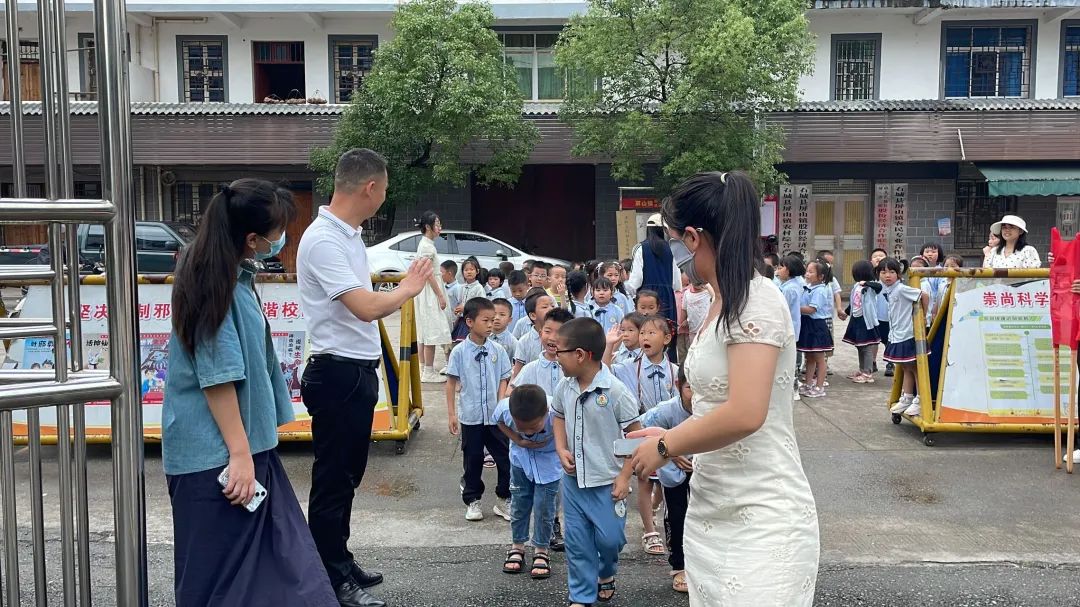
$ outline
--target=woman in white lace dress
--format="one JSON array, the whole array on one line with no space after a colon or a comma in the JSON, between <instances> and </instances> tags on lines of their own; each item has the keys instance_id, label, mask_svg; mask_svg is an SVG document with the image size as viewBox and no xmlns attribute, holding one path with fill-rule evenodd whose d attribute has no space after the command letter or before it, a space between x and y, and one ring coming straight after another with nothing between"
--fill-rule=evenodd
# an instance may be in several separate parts
<instances>
[{"instance_id":1,"label":"woman in white lace dress","mask_svg":"<svg viewBox=\"0 0 1080 607\"><path fill-rule=\"evenodd\" d=\"M417 224L423 235L417 247L417 256L430 258L435 271L424 288L414 299L417 335L417 340L420 346L421 381L429 383L436 382L445 382L445 378L435 371L433 366L436 346L444 346L451 343L450 325L446 314L447 300L438 270L440 263L434 241L440 236L442 227L440 218L430 209L422 214Z\"/></svg>"},{"instance_id":2,"label":"woman in white lace dress","mask_svg":"<svg viewBox=\"0 0 1080 607\"><path fill-rule=\"evenodd\" d=\"M650 436L635 452L632 463L639 474L649 474L674 456L695 454L684 540L691 606L799 607L812 605L819 559L819 534L815 502L802 467L793 427L793 382L795 370L795 337L787 304L774 284L757 273L755 266L761 261L759 200L751 181L743 173L709 173L696 176L681 185L665 204L663 216L673 236L681 238L693 256L679 265L693 282L697 277L712 286L717 295L706 321L688 353L684 371L694 392L693 417L669 432L651 428L631 435Z\"/></svg>"}]
</instances>

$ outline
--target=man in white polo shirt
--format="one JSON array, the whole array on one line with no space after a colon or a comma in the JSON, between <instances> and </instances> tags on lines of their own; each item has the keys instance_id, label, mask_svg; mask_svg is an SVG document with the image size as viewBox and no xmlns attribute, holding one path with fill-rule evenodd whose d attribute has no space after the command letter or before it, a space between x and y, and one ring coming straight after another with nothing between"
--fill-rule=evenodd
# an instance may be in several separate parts
<instances>
[{"instance_id":1,"label":"man in white polo shirt","mask_svg":"<svg viewBox=\"0 0 1080 607\"><path fill-rule=\"evenodd\" d=\"M426 257L413 262L398 289L387 294L373 291L360 225L375 214L385 199L388 181L385 160L374 151L354 148L340 157L335 174L335 190L329 206L323 206L300 240L297 258L297 278L309 334L312 354L302 377L302 398L312 418L314 459L308 516L311 532L340 604L345 607L385 607L385 603L364 590L382 582L382 574L362 571L347 546L353 497L366 469L374 409L380 397L378 367L381 356L381 343L376 321L393 313L422 290L434 270Z\"/></svg>"}]
</instances>

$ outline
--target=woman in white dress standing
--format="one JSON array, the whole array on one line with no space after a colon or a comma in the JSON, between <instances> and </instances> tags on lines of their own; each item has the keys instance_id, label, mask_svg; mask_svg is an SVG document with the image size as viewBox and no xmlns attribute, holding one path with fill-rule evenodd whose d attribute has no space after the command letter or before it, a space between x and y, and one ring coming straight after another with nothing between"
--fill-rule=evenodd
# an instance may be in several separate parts
<instances>
[{"instance_id":1,"label":"woman in white dress standing","mask_svg":"<svg viewBox=\"0 0 1080 607\"><path fill-rule=\"evenodd\" d=\"M699 173L679 186L664 206L664 219L673 237L683 240L691 254L679 267L694 283L698 277L717 293L705 323L688 352L684 370L694 393L692 418L668 432L654 427L630 435L650 437L634 451L632 463L639 476L650 474L673 457L695 454L684 540L691 606L810 606L813 602L819 558L819 531L814 499L803 469L793 427L793 389L795 373L796 340L788 307L776 286L757 272L761 262L759 197L745 173Z\"/></svg>"},{"instance_id":2,"label":"woman in white dress standing","mask_svg":"<svg viewBox=\"0 0 1080 607\"><path fill-rule=\"evenodd\" d=\"M421 381L427 383L439 383L447 380L433 369L436 346L444 346L451 343L450 327L446 313L447 300L438 270L440 262L434 240L440 236L442 228L441 219L432 211L428 210L421 215L417 225L423 235L417 247L417 256L431 259L432 267L437 269L429 279L427 285L414 299L417 334L417 341L420 345Z\"/></svg>"}]
</instances>

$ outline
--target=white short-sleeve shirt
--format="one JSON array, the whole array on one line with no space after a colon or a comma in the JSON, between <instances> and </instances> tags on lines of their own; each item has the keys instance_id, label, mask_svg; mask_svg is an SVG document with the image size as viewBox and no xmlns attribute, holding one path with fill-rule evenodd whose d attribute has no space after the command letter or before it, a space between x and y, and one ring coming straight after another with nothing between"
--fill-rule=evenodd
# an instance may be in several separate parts
<instances>
[{"instance_id":1,"label":"white short-sleeve shirt","mask_svg":"<svg viewBox=\"0 0 1080 607\"><path fill-rule=\"evenodd\" d=\"M331 213L326 205L319 209L318 215L302 236L297 253L297 280L304 314L306 318L312 354L332 354L355 359L376 360L381 358L380 336L376 322L365 322L356 317L339 299L346 292L356 289L373 290L366 254L366 248L361 237L361 229L355 229Z\"/></svg>"}]
</instances>

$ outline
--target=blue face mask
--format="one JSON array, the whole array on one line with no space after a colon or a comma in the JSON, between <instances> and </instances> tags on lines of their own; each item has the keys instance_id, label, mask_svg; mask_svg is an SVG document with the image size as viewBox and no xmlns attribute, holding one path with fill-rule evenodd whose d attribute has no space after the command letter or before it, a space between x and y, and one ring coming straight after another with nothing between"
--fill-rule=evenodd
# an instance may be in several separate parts
<instances>
[{"instance_id":1,"label":"blue face mask","mask_svg":"<svg viewBox=\"0 0 1080 607\"><path fill-rule=\"evenodd\" d=\"M256 258L259 260L266 260L277 255L282 249L286 240L286 233L283 231L279 239L271 241L261 236L260 237L270 245L269 251L264 253L256 251Z\"/></svg>"}]
</instances>

